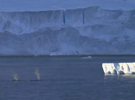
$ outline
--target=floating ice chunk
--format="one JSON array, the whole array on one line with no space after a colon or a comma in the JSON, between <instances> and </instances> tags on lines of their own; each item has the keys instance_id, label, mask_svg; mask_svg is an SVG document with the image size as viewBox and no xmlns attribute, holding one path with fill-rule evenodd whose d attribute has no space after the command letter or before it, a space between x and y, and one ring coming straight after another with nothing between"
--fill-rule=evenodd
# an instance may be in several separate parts
<instances>
[{"instance_id":1,"label":"floating ice chunk","mask_svg":"<svg viewBox=\"0 0 135 100\"><path fill-rule=\"evenodd\" d=\"M134 74L135 72L135 63L103 63L102 66L103 70L105 74Z\"/></svg>"},{"instance_id":2,"label":"floating ice chunk","mask_svg":"<svg viewBox=\"0 0 135 100\"><path fill-rule=\"evenodd\" d=\"M81 59L92 59L92 57L90 56L86 56L88 57L81 57Z\"/></svg>"},{"instance_id":3,"label":"floating ice chunk","mask_svg":"<svg viewBox=\"0 0 135 100\"><path fill-rule=\"evenodd\" d=\"M107 74L116 74L117 72L115 69L114 64L112 63L103 63L102 65L104 73Z\"/></svg>"}]
</instances>

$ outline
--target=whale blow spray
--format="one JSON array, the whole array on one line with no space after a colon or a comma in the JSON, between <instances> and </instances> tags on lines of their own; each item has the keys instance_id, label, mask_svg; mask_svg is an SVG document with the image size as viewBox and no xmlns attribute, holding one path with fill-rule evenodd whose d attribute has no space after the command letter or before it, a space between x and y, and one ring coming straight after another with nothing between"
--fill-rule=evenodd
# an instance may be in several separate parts
<instances>
[{"instance_id":1,"label":"whale blow spray","mask_svg":"<svg viewBox=\"0 0 135 100\"><path fill-rule=\"evenodd\" d=\"M36 69L35 73L37 77L38 80L40 80L40 74L38 69Z\"/></svg>"}]
</instances>

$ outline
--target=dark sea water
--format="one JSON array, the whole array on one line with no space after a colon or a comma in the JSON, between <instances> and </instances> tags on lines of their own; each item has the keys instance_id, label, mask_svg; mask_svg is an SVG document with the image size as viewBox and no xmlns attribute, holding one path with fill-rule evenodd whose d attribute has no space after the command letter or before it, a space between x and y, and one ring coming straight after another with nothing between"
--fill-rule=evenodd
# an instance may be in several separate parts
<instances>
[{"instance_id":1,"label":"dark sea water","mask_svg":"<svg viewBox=\"0 0 135 100\"><path fill-rule=\"evenodd\" d=\"M102 63L111 62L134 62L135 60L135 56L94 56L90 59L82 59L82 57L0 57L0 100L135 100L135 75L119 75L121 76L112 75L104 76L104 74L102 68ZM40 80L39 82L35 73L36 72L41 75L40 76ZM18 77L18 81L14 81L14 77Z\"/></svg>"}]
</instances>

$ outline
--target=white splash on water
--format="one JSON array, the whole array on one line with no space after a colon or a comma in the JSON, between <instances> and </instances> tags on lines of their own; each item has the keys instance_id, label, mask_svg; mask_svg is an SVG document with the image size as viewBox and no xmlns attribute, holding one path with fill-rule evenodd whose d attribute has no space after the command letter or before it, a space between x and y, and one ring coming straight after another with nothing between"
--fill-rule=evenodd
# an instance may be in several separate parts
<instances>
[{"instance_id":1,"label":"white splash on water","mask_svg":"<svg viewBox=\"0 0 135 100\"><path fill-rule=\"evenodd\" d=\"M17 73L13 73L13 79L14 81L18 81L18 74Z\"/></svg>"},{"instance_id":2,"label":"white splash on water","mask_svg":"<svg viewBox=\"0 0 135 100\"><path fill-rule=\"evenodd\" d=\"M38 69L36 69L35 73L37 77L38 80L40 80L40 73Z\"/></svg>"}]
</instances>

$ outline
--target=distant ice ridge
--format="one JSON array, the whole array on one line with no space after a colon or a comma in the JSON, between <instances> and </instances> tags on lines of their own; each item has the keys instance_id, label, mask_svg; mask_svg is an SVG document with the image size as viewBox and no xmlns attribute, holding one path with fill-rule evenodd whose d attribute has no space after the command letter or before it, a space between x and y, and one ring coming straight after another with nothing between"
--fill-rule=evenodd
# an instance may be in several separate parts
<instances>
[{"instance_id":1,"label":"distant ice ridge","mask_svg":"<svg viewBox=\"0 0 135 100\"><path fill-rule=\"evenodd\" d=\"M97 6L90 6L92 7L85 8L73 9L45 11L31 12L0 12L0 55L66 55L99 54L135 54L135 38L134 40L135 32L135 10L126 11L122 10L112 10L102 9Z\"/></svg>"},{"instance_id":2,"label":"distant ice ridge","mask_svg":"<svg viewBox=\"0 0 135 100\"><path fill-rule=\"evenodd\" d=\"M110 9L112 10L117 9L130 10L135 9L135 0L78 0L80 1L76 0L69 0L65 1L61 0L35 0L31 2L31 0L0 0L1 5L0 6L0 11L38 11L53 10L57 10L62 8L67 9L73 9L82 7L95 6L100 6L101 8Z\"/></svg>"},{"instance_id":3,"label":"distant ice ridge","mask_svg":"<svg viewBox=\"0 0 135 100\"><path fill-rule=\"evenodd\" d=\"M131 63L103 63L102 66L103 70L105 74L135 74L135 62Z\"/></svg>"}]
</instances>

